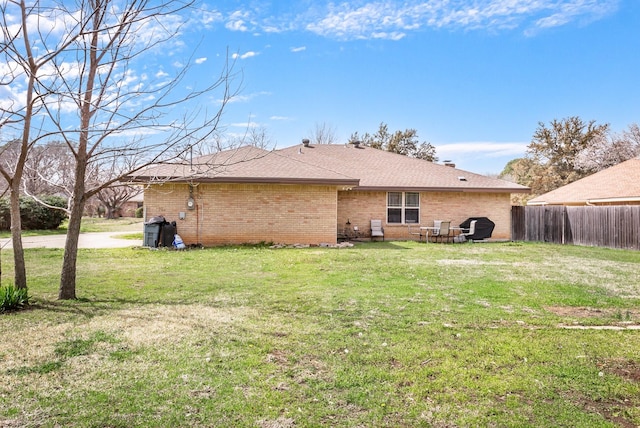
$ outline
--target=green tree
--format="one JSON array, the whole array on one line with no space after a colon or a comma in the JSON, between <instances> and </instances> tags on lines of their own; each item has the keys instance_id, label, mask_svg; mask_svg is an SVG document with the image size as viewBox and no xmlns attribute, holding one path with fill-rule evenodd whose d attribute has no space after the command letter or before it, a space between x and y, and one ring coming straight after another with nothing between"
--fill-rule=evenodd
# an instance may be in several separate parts
<instances>
[{"instance_id":1,"label":"green tree","mask_svg":"<svg viewBox=\"0 0 640 428\"><path fill-rule=\"evenodd\" d=\"M597 125L593 120L587 123L583 122L581 118L574 116L559 121L554 119L548 127L541 121L527 149L527 155L539 163L543 168L533 182L532 191L537 194L545 193L589 175L589 171L582 168L575 163L579 154L590 147L599 140L605 137L609 129L609 124Z\"/></svg>"},{"instance_id":2,"label":"green tree","mask_svg":"<svg viewBox=\"0 0 640 428\"><path fill-rule=\"evenodd\" d=\"M359 141L364 145L374 148L407 156L434 162L438 160L435 147L431 144L427 142L420 142L418 136L417 131L413 129L400 130L390 133L388 127L385 123L381 123L378 130L372 135L366 133L360 138L357 131L350 136L350 142Z\"/></svg>"},{"instance_id":3,"label":"green tree","mask_svg":"<svg viewBox=\"0 0 640 428\"><path fill-rule=\"evenodd\" d=\"M602 142L606 137L609 130L609 124L598 125L593 120L587 123L583 122L579 117L574 116L560 120L553 120L548 126L540 122L527 149L525 158L515 160L508 164L501 176L510 176L516 182L531 188L533 196L545 193L589 175L593 171L578 162L580 154Z\"/></svg>"}]
</instances>

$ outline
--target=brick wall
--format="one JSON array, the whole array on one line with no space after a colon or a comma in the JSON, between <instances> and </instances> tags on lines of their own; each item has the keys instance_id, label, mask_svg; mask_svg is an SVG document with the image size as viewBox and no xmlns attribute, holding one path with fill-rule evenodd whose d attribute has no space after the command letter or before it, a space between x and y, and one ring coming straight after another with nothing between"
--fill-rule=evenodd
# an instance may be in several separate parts
<instances>
[{"instance_id":1,"label":"brick wall","mask_svg":"<svg viewBox=\"0 0 640 428\"><path fill-rule=\"evenodd\" d=\"M420 192L420 226L432 226L434 220L450 220L452 225L457 226L469 217L487 217L495 223L495 228L491 238L498 239L510 239L511 227L511 205L509 193L482 193ZM356 191L342 191L338 193L338 219L337 230L339 234L343 234L347 228L350 235L354 234L353 227L357 226L360 230L360 236L370 236L370 219L382 219L385 232L385 239L417 239L409 234L407 225L392 225L386 223L386 192Z\"/></svg>"},{"instance_id":2,"label":"brick wall","mask_svg":"<svg viewBox=\"0 0 640 428\"><path fill-rule=\"evenodd\" d=\"M346 233L354 237L354 226L359 228L358 237L370 237L370 222L373 218L382 220L387 240L417 239L408 233L408 225L391 225L386 223L386 192L348 191L338 191L332 186L315 186L264 184L201 184L194 186L193 195L196 202L196 209L188 210L189 185L183 184L152 185L144 192L145 220L162 214L168 221L176 221L178 232L186 244L199 243L205 245L214 245L265 242L315 244L336 242L338 236ZM457 226L469 217L488 217L496 224L492 239L511 239L510 194L482 193L422 192L420 196L420 226L431 226L435 219L447 219ZM185 213L185 219L179 219L179 212Z\"/></svg>"},{"instance_id":3,"label":"brick wall","mask_svg":"<svg viewBox=\"0 0 640 428\"><path fill-rule=\"evenodd\" d=\"M335 186L313 186L266 184L200 184L193 187L193 194L196 204L196 209L188 211L189 186L185 184L152 185L145 192L145 219L160 215L164 216L167 221L176 221L178 232L186 244L214 245L264 242L313 244L336 243L336 230L337 192ZM185 213L185 219L179 219L179 212Z\"/></svg>"}]
</instances>

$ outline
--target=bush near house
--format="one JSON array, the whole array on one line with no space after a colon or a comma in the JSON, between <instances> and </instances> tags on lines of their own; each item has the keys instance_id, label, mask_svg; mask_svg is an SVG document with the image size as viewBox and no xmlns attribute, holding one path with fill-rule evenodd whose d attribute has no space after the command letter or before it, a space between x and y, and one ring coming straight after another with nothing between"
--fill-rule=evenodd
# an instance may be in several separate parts
<instances>
[{"instance_id":1,"label":"bush near house","mask_svg":"<svg viewBox=\"0 0 640 428\"><path fill-rule=\"evenodd\" d=\"M20 206L22 226L22 230L53 230L58 228L67 217L66 213L62 210L48 207L39 203L32 198L26 197L20 198ZM11 225L10 214L10 204L8 198L0 198L0 230L9 230ZM39 199L48 204L55 207L64 208L68 205L64 198L57 196L44 196Z\"/></svg>"}]
</instances>

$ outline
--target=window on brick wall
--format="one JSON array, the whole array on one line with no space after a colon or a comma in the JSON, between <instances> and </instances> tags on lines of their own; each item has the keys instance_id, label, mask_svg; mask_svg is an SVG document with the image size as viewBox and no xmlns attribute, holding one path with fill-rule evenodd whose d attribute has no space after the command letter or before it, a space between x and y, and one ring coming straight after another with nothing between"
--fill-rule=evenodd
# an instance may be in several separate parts
<instances>
[{"instance_id":1,"label":"window on brick wall","mask_svg":"<svg viewBox=\"0 0 640 428\"><path fill-rule=\"evenodd\" d=\"M417 192L388 192L387 197L387 223L392 224L419 223L420 213L420 194Z\"/></svg>"}]
</instances>

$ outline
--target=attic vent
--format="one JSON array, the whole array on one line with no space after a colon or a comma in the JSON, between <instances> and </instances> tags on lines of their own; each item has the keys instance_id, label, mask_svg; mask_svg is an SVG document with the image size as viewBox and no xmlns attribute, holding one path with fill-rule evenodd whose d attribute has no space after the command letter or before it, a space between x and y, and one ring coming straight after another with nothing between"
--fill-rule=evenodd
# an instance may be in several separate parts
<instances>
[{"instance_id":1,"label":"attic vent","mask_svg":"<svg viewBox=\"0 0 640 428\"><path fill-rule=\"evenodd\" d=\"M444 160L444 165L450 167L455 168L456 165L450 160Z\"/></svg>"},{"instance_id":2,"label":"attic vent","mask_svg":"<svg viewBox=\"0 0 640 428\"><path fill-rule=\"evenodd\" d=\"M462 176L458 176L458 180L461 181L467 181L466 177Z\"/></svg>"},{"instance_id":3,"label":"attic vent","mask_svg":"<svg viewBox=\"0 0 640 428\"><path fill-rule=\"evenodd\" d=\"M302 143L304 147L309 147L310 141L309 139L302 139Z\"/></svg>"}]
</instances>

